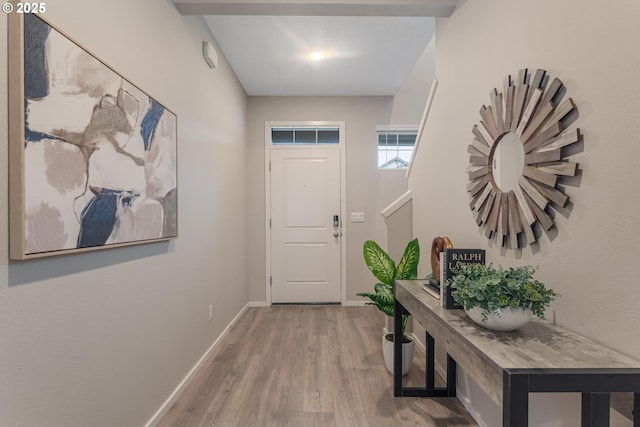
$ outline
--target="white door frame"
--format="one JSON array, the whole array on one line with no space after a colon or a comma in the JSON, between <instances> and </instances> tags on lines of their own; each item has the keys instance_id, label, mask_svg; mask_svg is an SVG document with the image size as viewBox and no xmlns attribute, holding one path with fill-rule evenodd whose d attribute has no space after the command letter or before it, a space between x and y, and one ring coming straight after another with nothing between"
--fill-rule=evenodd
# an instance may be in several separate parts
<instances>
[{"instance_id":1,"label":"white door frame","mask_svg":"<svg viewBox=\"0 0 640 427\"><path fill-rule=\"evenodd\" d=\"M340 189L341 195L340 206L340 229L342 236L340 240L341 260L340 264L341 296L341 304L346 305L346 247L347 235L345 227L346 209L346 187L345 134L346 130L344 121L265 121L265 156L265 224L266 236L265 240L266 258L266 273L265 278L266 300L266 306L272 306L271 289L271 283L272 271L271 262L272 258L271 249L271 242L272 236L270 224L271 208L271 187L270 172L271 150L273 147L271 143L271 130L273 127L308 126L330 126L339 128L340 174ZM307 147L312 148L318 148L318 145L305 145L301 144L291 148L299 149ZM277 149L287 149L283 145Z\"/></svg>"}]
</instances>

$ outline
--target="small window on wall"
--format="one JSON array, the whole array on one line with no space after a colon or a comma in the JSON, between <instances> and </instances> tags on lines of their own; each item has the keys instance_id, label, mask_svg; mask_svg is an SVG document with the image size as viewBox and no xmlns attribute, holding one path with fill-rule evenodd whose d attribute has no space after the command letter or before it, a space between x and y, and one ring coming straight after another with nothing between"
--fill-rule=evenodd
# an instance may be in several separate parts
<instances>
[{"instance_id":1,"label":"small window on wall","mask_svg":"<svg viewBox=\"0 0 640 427\"><path fill-rule=\"evenodd\" d=\"M277 145L304 144L315 144L319 145L326 144L339 144L339 127L334 127L299 126L301 127L275 127L271 129L272 144Z\"/></svg>"},{"instance_id":2,"label":"small window on wall","mask_svg":"<svg viewBox=\"0 0 640 427\"><path fill-rule=\"evenodd\" d=\"M414 148L417 134L417 130L378 130L378 169L405 169L408 167Z\"/></svg>"}]
</instances>

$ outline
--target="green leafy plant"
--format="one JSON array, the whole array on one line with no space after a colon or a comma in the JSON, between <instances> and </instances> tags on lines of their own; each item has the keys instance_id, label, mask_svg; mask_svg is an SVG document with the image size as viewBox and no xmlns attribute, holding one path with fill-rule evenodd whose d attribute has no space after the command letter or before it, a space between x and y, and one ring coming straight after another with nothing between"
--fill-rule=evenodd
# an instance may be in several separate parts
<instances>
[{"instance_id":1,"label":"green leafy plant","mask_svg":"<svg viewBox=\"0 0 640 427\"><path fill-rule=\"evenodd\" d=\"M420 254L419 241L415 239L408 243L400 262L396 265L390 257L375 241L369 240L364 243L363 250L363 254L366 265L372 273L380 282L374 285L374 293L363 292L356 295L365 297L371 300L367 305L374 305L380 310L387 315L393 317L395 312L394 301L394 280L416 279ZM408 316L402 315L402 324L403 342L409 340L404 334Z\"/></svg>"},{"instance_id":2,"label":"green leafy plant","mask_svg":"<svg viewBox=\"0 0 640 427\"><path fill-rule=\"evenodd\" d=\"M452 279L447 281L447 285L451 286L454 290L452 294L453 298L467 310L477 306L483 309L482 317L485 321L488 314L500 308L510 307L528 309L538 317L544 319L545 311L551 302L560 295L556 292L545 287L544 283L532 278L537 269L531 266L512 267L507 269L496 268L492 265L472 264L459 264Z\"/></svg>"}]
</instances>

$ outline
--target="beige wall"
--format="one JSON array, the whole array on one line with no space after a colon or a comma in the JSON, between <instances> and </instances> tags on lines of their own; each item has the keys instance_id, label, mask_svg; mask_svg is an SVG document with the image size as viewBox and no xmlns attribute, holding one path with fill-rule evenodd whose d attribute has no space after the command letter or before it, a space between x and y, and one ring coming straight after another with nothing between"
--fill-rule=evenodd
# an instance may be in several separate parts
<instances>
[{"instance_id":1,"label":"beige wall","mask_svg":"<svg viewBox=\"0 0 640 427\"><path fill-rule=\"evenodd\" d=\"M9 262L7 252L7 208L0 209L0 418L1 426L144 426L247 301L246 168L245 124L246 96L221 52L218 70L209 70L201 56L201 42L213 38L200 18L179 16L169 1L141 0L114 0L99 2L69 0L47 3L46 18L177 114L179 131L179 238L168 242L25 262ZM0 199L7 201L7 63L6 43L0 43L0 159ZM7 16L0 13L0 37L4 42L7 32ZM208 322L208 304L214 304L214 321Z\"/></svg>"},{"instance_id":2,"label":"beige wall","mask_svg":"<svg viewBox=\"0 0 640 427\"><path fill-rule=\"evenodd\" d=\"M410 200L385 219L387 234L387 246L386 250L391 257L397 264L400 260L408 243L413 239L412 216L412 201ZM424 242L420 244L421 256L429 256L429 251Z\"/></svg>"},{"instance_id":3,"label":"beige wall","mask_svg":"<svg viewBox=\"0 0 640 427\"><path fill-rule=\"evenodd\" d=\"M248 133L249 155L248 159L249 181L249 264L250 300L263 302L266 298L265 275L265 266L264 131L265 121L344 121L346 125L346 153L347 217L345 221L345 233L347 237L347 301L362 300L355 294L371 289L374 280L362 259L362 244L368 239L374 239L385 247L386 243L386 231L380 211L407 190L404 171L382 171L377 169L376 125L389 123L393 97L250 97L248 107ZM350 212L365 212L366 223L350 223Z\"/></svg>"},{"instance_id":4,"label":"beige wall","mask_svg":"<svg viewBox=\"0 0 640 427\"><path fill-rule=\"evenodd\" d=\"M637 213L640 206L640 145L637 140L640 133L640 57L638 53L640 2L626 1L606 4L576 0L531 2L507 0L489 0L481 2L465 1L451 18L437 20L436 73L439 86L409 185L414 195L414 233L425 243L437 235L448 235L455 245L486 248L488 261L504 265L531 264L540 266L539 278L562 294L550 314L558 323L640 360L640 345L636 326L640 321L637 303L640 299L640 265L631 258L640 246L640 224ZM563 81L579 108L580 115L576 123L585 135L583 148L572 158L579 162L583 171L576 183L565 187L573 203L564 213L555 215L557 231L541 237L540 243L520 250L501 251L483 237L474 223L465 190L467 157L466 147L472 140L471 128L480 118L478 112L481 105L489 103L489 90L502 85L503 77L522 68L542 68ZM425 262L422 272L429 272Z\"/></svg>"},{"instance_id":5,"label":"beige wall","mask_svg":"<svg viewBox=\"0 0 640 427\"><path fill-rule=\"evenodd\" d=\"M414 66L401 85L394 97L394 101L391 122L396 125L419 125L421 120L429 90L435 75L435 35L430 41Z\"/></svg>"}]
</instances>

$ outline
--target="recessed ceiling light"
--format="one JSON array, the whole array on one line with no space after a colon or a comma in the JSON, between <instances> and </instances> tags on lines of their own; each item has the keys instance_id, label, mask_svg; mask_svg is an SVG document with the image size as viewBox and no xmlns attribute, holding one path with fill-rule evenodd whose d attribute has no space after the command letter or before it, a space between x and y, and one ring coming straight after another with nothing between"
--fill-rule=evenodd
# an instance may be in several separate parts
<instances>
[{"instance_id":1,"label":"recessed ceiling light","mask_svg":"<svg viewBox=\"0 0 640 427\"><path fill-rule=\"evenodd\" d=\"M326 58L326 54L322 52L314 52L310 54L310 59L317 61L321 60Z\"/></svg>"}]
</instances>

